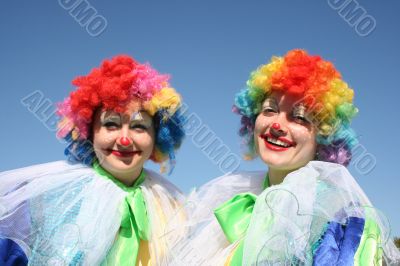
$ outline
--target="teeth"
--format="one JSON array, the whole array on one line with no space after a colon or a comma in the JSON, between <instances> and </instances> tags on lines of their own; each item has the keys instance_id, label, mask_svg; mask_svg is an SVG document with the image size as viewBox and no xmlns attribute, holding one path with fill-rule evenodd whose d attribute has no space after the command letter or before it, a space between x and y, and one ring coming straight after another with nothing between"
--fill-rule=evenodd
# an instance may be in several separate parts
<instances>
[{"instance_id":1,"label":"teeth","mask_svg":"<svg viewBox=\"0 0 400 266\"><path fill-rule=\"evenodd\" d=\"M287 143L286 143L274 138L267 137L267 141L276 145L284 147L288 147L291 146Z\"/></svg>"}]
</instances>

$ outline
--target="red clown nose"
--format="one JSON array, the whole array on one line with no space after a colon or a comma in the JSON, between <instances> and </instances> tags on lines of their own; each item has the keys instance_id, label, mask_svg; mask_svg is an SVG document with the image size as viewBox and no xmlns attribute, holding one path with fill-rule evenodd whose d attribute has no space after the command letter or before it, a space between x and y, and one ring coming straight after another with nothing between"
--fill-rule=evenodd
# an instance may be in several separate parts
<instances>
[{"instance_id":1,"label":"red clown nose","mask_svg":"<svg viewBox=\"0 0 400 266\"><path fill-rule=\"evenodd\" d=\"M125 146L129 146L131 143L130 139L126 137L121 137L120 141L121 145Z\"/></svg>"}]
</instances>

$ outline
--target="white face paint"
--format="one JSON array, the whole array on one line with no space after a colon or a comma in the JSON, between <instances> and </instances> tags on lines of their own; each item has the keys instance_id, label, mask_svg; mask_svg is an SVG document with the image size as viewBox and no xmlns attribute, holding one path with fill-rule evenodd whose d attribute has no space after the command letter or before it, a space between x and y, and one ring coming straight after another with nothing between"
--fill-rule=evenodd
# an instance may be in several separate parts
<instances>
[{"instance_id":1,"label":"white face paint","mask_svg":"<svg viewBox=\"0 0 400 266\"><path fill-rule=\"evenodd\" d=\"M307 116L305 107L298 104L298 99L291 96L273 92L264 102L262 112L258 115L255 123L254 136L256 151L264 162L272 169L291 171L303 166L315 157L316 147L316 129Z\"/></svg>"},{"instance_id":2,"label":"white face paint","mask_svg":"<svg viewBox=\"0 0 400 266\"><path fill-rule=\"evenodd\" d=\"M155 132L152 117L146 112L142 110L141 104L137 101L132 101L128 106L127 110L123 113L118 113L111 111L98 111L95 115L93 126L93 144L96 155L102 167L116 177L130 175L135 176L139 175L146 160L150 158L154 147L155 139ZM125 138L129 144L120 142Z\"/></svg>"}]
</instances>

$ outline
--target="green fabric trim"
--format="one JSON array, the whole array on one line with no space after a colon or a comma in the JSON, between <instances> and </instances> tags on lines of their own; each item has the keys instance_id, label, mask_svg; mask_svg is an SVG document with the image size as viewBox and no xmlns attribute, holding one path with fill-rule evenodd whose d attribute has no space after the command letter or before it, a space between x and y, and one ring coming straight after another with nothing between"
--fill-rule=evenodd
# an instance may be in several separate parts
<instances>
[{"instance_id":1,"label":"green fabric trim","mask_svg":"<svg viewBox=\"0 0 400 266\"><path fill-rule=\"evenodd\" d=\"M264 190L270 186L269 177L269 173L267 173L265 178L263 182L263 188Z\"/></svg>"},{"instance_id":2,"label":"green fabric trim","mask_svg":"<svg viewBox=\"0 0 400 266\"><path fill-rule=\"evenodd\" d=\"M119 180L115 178L112 174L105 170L98 162L98 161L93 162L93 167L96 173L100 176L106 179L110 180L123 190L127 192L133 191L139 186L143 183L146 177L146 173L145 172L143 168L140 173L139 176L134 182L132 186L127 186Z\"/></svg>"},{"instance_id":3,"label":"green fabric trim","mask_svg":"<svg viewBox=\"0 0 400 266\"><path fill-rule=\"evenodd\" d=\"M257 199L257 196L251 193L242 193L235 196L222 204L213 211L225 235L230 243L237 241L239 242L231 258L230 266L241 266L243 258L244 238L250 222L254 206ZM269 176L267 172L263 182L263 188L264 190L269 187Z\"/></svg>"},{"instance_id":4,"label":"green fabric trim","mask_svg":"<svg viewBox=\"0 0 400 266\"><path fill-rule=\"evenodd\" d=\"M140 186L143 182L145 178L145 173L143 169L133 185L128 187L100 166L100 164L96 161L93 165L95 172L101 177L111 181L127 193L126 197L121 203L120 207L121 215L121 225L117 237L107 255L101 265L135 266L136 264L139 253L140 245L140 240L150 240L150 224L146 207L146 203Z\"/></svg>"}]
</instances>

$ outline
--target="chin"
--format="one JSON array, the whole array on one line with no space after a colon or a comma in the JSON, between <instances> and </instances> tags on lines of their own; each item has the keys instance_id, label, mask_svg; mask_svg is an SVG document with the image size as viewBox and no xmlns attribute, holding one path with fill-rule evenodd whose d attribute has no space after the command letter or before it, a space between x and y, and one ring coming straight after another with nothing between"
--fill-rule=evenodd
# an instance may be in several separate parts
<instances>
[{"instance_id":1,"label":"chin","mask_svg":"<svg viewBox=\"0 0 400 266\"><path fill-rule=\"evenodd\" d=\"M283 171L287 171L291 172L296 170L300 168L305 166L308 162L301 163L297 163L277 162L266 162L266 163L270 169L274 169Z\"/></svg>"},{"instance_id":2,"label":"chin","mask_svg":"<svg viewBox=\"0 0 400 266\"><path fill-rule=\"evenodd\" d=\"M276 154L268 152L259 153L259 157L261 158L263 162L269 166L284 166L290 164L286 158L288 157L286 156L282 156L282 154Z\"/></svg>"},{"instance_id":3,"label":"chin","mask_svg":"<svg viewBox=\"0 0 400 266\"><path fill-rule=\"evenodd\" d=\"M291 166L284 162L279 162L267 160L263 160L265 164L267 164L269 169L284 170L286 171L291 170L296 168L292 166Z\"/></svg>"},{"instance_id":4,"label":"chin","mask_svg":"<svg viewBox=\"0 0 400 266\"><path fill-rule=\"evenodd\" d=\"M128 172L129 170L133 170L132 171L137 168L138 163L136 162L131 161L125 162L121 160L117 160L114 158L108 160L106 159L102 162L101 166L106 170L110 172Z\"/></svg>"},{"instance_id":5,"label":"chin","mask_svg":"<svg viewBox=\"0 0 400 266\"><path fill-rule=\"evenodd\" d=\"M143 165L141 166L137 163L135 162L125 163L120 161L120 162L117 163L112 165L116 170L127 172L129 171L133 171L138 168L140 167L143 167Z\"/></svg>"},{"instance_id":6,"label":"chin","mask_svg":"<svg viewBox=\"0 0 400 266\"><path fill-rule=\"evenodd\" d=\"M260 156L260 157L264 163L268 165L268 168L273 169L287 171L292 171L297 169L301 167L306 164L296 163L290 162L286 160L280 156L280 158L270 158L274 156L265 155L264 156Z\"/></svg>"}]
</instances>

